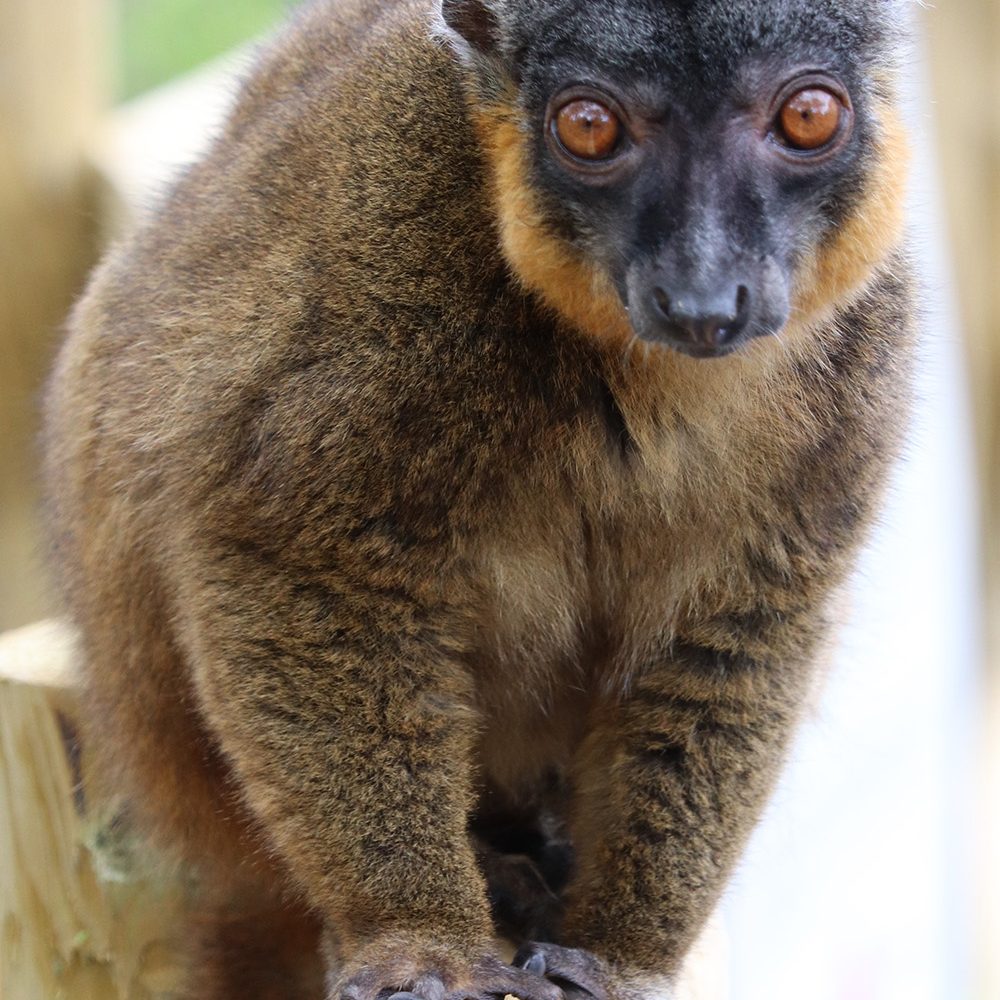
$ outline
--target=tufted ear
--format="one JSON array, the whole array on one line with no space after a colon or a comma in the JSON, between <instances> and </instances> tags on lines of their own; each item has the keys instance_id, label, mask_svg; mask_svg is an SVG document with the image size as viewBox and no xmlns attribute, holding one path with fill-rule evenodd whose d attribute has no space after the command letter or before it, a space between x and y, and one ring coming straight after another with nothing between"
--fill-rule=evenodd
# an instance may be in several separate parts
<instances>
[{"instance_id":1,"label":"tufted ear","mask_svg":"<svg viewBox=\"0 0 1000 1000\"><path fill-rule=\"evenodd\" d=\"M485 0L441 0L441 14L444 24L474 52L483 55L490 55L494 53L500 41L500 32L497 16Z\"/></svg>"}]
</instances>

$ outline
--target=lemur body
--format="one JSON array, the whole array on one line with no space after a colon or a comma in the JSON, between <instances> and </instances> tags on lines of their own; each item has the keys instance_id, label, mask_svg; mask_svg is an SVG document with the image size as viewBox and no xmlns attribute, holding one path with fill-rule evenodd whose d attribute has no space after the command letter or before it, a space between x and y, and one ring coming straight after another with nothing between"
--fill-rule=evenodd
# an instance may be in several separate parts
<instances>
[{"instance_id":1,"label":"lemur body","mask_svg":"<svg viewBox=\"0 0 1000 1000\"><path fill-rule=\"evenodd\" d=\"M259 63L213 151L181 180L151 224L108 257L77 309L49 391L46 467L57 557L87 666L93 738L150 829L202 870L209 906L191 993L203 997L308 995L317 933L325 935L329 996L368 1000L402 990L422 997L627 998L664 995L760 813L803 702L831 598L864 534L898 436L907 389L911 301L899 246L904 145L892 104L892 5L771 0L501 4L448 0L437 16L425 3L356 1L310 5ZM841 102L837 150L814 157L764 146L783 83L807 72ZM514 968L496 958L487 881L499 908L506 854L530 841L545 902L524 917L529 944ZM559 147L565 107L592 109L610 103L627 138L591 164ZM737 313L719 320L710 282L736 292ZM549 866L543 857L551 831L573 847ZM685 295L710 303L692 318L677 305Z\"/></svg>"}]
</instances>

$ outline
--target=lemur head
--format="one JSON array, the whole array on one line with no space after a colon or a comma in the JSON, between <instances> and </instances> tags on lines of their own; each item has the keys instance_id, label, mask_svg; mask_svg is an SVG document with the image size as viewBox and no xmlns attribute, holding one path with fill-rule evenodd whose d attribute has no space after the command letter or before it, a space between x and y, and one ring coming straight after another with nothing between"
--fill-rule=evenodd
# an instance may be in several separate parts
<instances>
[{"instance_id":1,"label":"lemur head","mask_svg":"<svg viewBox=\"0 0 1000 1000\"><path fill-rule=\"evenodd\" d=\"M784 328L805 328L856 292L898 239L905 146L892 105L891 82L897 20L896 0L441 0L442 29L465 66L477 128L491 162L504 251L517 276L574 324L596 337L642 337L696 357L718 357Z\"/></svg>"}]
</instances>

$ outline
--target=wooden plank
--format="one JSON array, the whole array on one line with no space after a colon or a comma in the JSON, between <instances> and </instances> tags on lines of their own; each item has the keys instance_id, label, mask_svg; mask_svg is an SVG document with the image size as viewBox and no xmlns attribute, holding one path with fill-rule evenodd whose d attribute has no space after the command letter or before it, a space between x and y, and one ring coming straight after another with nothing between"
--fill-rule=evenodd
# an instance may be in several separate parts
<instances>
[{"instance_id":1,"label":"wooden plank","mask_svg":"<svg viewBox=\"0 0 1000 1000\"><path fill-rule=\"evenodd\" d=\"M96 257L99 234L101 186L85 154L108 98L110 0L4 0L0 5L0 37L3 47L0 81L0 356L0 428L0 609L0 628L32 621L46 606L43 577L37 563L42 540L35 514L37 506L35 460L39 388L49 364L58 327Z\"/></svg>"},{"instance_id":2,"label":"wooden plank","mask_svg":"<svg viewBox=\"0 0 1000 1000\"><path fill-rule=\"evenodd\" d=\"M181 971L182 919L189 899L183 880L142 847L122 820L121 803L96 801L87 794L87 754L77 738L76 699L72 684L72 635L56 623L46 623L12 632L0 641L0 981L3 997L15 1000L173 1000Z\"/></svg>"}]
</instances>

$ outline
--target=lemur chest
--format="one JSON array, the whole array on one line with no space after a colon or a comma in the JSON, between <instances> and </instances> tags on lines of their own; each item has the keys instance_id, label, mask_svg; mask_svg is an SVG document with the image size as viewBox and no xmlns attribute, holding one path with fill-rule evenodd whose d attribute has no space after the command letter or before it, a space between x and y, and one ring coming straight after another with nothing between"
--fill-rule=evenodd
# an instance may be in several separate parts
<instances>
[{"instance_id":1,"label":"lemur chest","mask_svg":"<svg viewBox=\"0 0 1000 1000\"><path fill-rule=\"evenodd\" d=\"M474 663L484 727L480 756L484 771L500 787L543 780L548 769L567 767L591 724L590 715L604 697L624 690L635 673L644 669L656 645L669 636L680 605L701 570L699 560L710 555L711 538L701 552L682 518L676 521L669 504L683 501L665 482L657 492L623 474L618 486L602 485L603 501L584 484L549 486L513 505L480 555Z\"/></svg>"},{"instance_id":2,"label":"lemur chest","mask_svg":"<svg viewBox=\"0 0 1000 1000\"><path fill-rule=\"evenodd\" d=\"M667 448L656 453L657 462L597 453L601 459L514 488L492 534L483 541L477 559L478 632L475 642L481 662L503 668L483 672L506 678L503 696L516 700L526 689L539 704L553 703L568 687L587 691L626 682L652 644L669 634L678 609L696 584L719 560L723 534L720 512L693 499L689 479ZM509 689L510 677L522 677L523 688Z\"/></svg>"},{"instance_id":3,"label":"lemur chest","mask_svg":"<svg viewBox=\"0 0 1000 1000\"><path fill-rule=\"evenodd\" d=\"M506 470L513 481L475 553L476 599L475 670L488 730L484 735L484 752L503 747L495 766L503 769L512 758L512 745L535 747L539 759L569 754L588 728L588 713L627 688L656 661L703 589L723 586L744 556L746 534L768 509L771 483L794 444L781 418L781 406L749 405L747 391L725 385L726 392L698 392L697 399L631 406L628 394L617 395L618 421L593 418L569 441L535 449L540 458ZM540 732L553 746L538 747Z\"/></svg>"}]
</instances>

